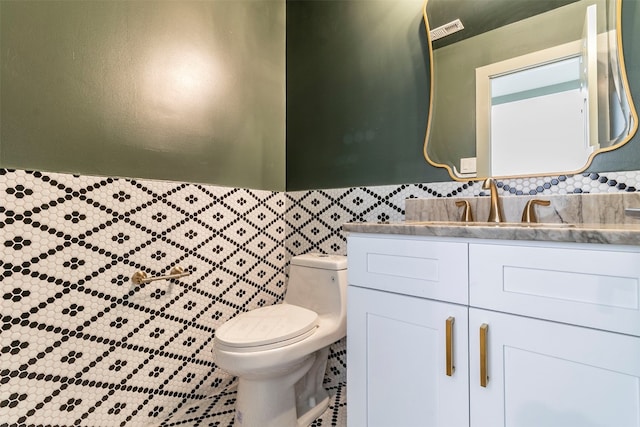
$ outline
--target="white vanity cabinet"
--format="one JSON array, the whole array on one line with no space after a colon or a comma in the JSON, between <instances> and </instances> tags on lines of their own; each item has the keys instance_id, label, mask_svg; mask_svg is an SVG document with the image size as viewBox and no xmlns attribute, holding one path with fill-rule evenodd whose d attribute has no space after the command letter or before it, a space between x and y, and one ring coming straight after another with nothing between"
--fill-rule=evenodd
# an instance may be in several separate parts
<instances>
[{"instance_id":1,"label":"white vanity cabinet","mask_svg":"<svg viewBox=\"0 0 640 427\"><path fill-rule=\"evenodd\" d=\"M479 244L472 240L469 244L469 304L470 392L471 424L485 426L543 426L547 427L582 426L640 427L640 301L640 248L609 245L495 241ZM486 345L487 364L480 358L480 327L487 324ZM481 366L486 366L487 387L480 387Z\"/></svg>"},{"instance_id":2,"label":"white vanity cabinet","mask_svg":"<svg viewBox=\"0 0 640 427\"><path fill-rule=\"evenodd\" d=\"M640 248L608 245L439 238L351 233L348 239L349 272L348 329L347 334L349 426L408 427L414 426L551 427L640 427ZM447 376L447 321L455 317L452 344L454 372Z\"/></svg>"},{"instance_id":3,"label":"white vanity cabinet","mask_svg":"<svg viewBox=\"0 0 640 427\"><path fill-rule=\"evenodd\" d=\"M348 295L349 304L348 321L348 377L348 426L393 427L433 426L454 427L469 426L467 340L467 309L463 306L396 294L354 287L350 287ZM446 321L453 322L453 376L446 376Z\"/></svg>"},{"instance_id":4,"label":"white vanity cabinet","mask_svg":"<svg viewBox=\"0 0 640 427\"><path fill-rule=\"evenodd\" d=\"M348 240L349 276L347 328L348 426L391 427L416 427L421 426L460 427L469 425L468 328L468 248L466 243L442 241L437 242L414 239L397 239L386 236L366 237L351 235ZM447 364L451 372L447 373Z\"/></svg>"},{"instance_id":5,"label":"white vanity cabinet","mask_svg":"<svg viewBox=\"0 0 640 427\"><path fill-rule=\"evenodd\" d=\"M470 425L488 427L504 426L515 427L587 427L640 427L640 338L625 335L474 308L469 309L470 386ZM486 375L488 379L485 387L481 386L480 328L488 324Z\"/></svg>"}]
</instances>

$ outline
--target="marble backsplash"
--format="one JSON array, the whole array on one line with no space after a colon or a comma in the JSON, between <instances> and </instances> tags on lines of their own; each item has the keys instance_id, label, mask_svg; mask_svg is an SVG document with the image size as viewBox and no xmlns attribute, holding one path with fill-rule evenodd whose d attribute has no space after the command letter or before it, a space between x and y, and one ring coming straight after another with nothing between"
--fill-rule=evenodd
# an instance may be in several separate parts
<instances>
[{"instance_id":1,"label":"marble backsplash","mask_svg":"<svg viewBox=\"0 0 640 427\"><path fill-rule=\"evenodd\" d=\"M520 222L526 203L533 199L550 201L550 206L535 205L534 209L539 223L602 224L640 224L640 219L625 214L625 209L632 208L640 208L640 194L633 192L621 192L619 193L587 194L561 194L508 197L501 197L500 200L504 214L505 222ZM479 197L412 199L406 199L406 221L460 221L463 208L455 205L456 201L463 200L469 201L474 221L483 222L489 217L490 196Z\"/></svg>"}]
</instances>

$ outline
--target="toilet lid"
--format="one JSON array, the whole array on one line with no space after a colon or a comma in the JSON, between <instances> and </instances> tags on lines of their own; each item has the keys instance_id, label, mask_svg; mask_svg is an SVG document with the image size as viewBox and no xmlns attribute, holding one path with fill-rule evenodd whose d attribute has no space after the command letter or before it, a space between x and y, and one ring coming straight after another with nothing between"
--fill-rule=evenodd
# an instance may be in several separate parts
<instances>
[{"instance_id":1,"label":"toilet lid","mask_svg":"<svg viewBox=\"0 0 640 427\"><path fill-rule=\"evenodd\" d=\"M215 340L224 345L231 347L249 347L264 346L294 338L308 333L317 326L318 316L316 312L291 304L278 304L253 310L241 314L226 322L217 329L215 335Z\"/></svg>"}]
</instances>

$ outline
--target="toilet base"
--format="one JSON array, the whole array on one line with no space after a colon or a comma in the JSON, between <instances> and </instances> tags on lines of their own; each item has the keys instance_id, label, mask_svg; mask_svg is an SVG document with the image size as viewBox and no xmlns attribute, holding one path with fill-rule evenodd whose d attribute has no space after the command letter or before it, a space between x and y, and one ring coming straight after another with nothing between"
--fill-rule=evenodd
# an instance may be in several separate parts
<instances>
[{"instance_id":1,"label":"toilet base","mask_svg":"<svg viewBox=\"0 0 640 427\"><path fill-rule=\"evenodd\" d=\"M299 426L306 427L318 416L328 408L329 396L323 385L329 353L329 346L315 352L315 361L306 374L295 384L296 404L297 413L299 418ZM301 420L305 419L312 417L306 424Z\"/></svg>"},{"instance_id":2,"label":"toilet base","mask_svg":"<svg viewBox=\"0 0 640 427\"><path fill-rule=\"evenodd\" d=\"M297 421L299 427L308 427L312 422L323 414L329 406L330 398L327 394L327 397L300 417L299 417Z\"/></svg>"},{"instance_id":3,"label":"toilet base","mask_svg":"<svg viewBox=\"0 0 640 427\"><path fill-rule=\"evenodd\" d=\"M240 376L238 380L238 386L235 421L235 425L242 427L307 427L328 408L330 397L322 385L326 367L328 352L328 347L312 354L300 361L277 372L256 376Z\"/></svg>"}]
</instances>

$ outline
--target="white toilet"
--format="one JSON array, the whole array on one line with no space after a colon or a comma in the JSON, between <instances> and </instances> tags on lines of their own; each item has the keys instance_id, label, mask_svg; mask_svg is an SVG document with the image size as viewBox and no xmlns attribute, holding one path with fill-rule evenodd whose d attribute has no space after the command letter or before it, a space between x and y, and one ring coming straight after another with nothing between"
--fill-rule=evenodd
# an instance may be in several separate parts
<instances>
[{"instance_id":1,"label":"white toilet","mask_svg":"<svg viewBox=\"0 0 640 427\"><path fill-rule=\"evenodd\" d=\"M215 362L222 369L238 377L238 390L235 425L247 427L305 427L326 410L329 403L329 396L323 386L323 382L330 344L344 337L346 333L347 260L346 256L316 254L307 254L292 258L286 295L283 303L256 309L239 315L220 326L216 331L214 341Z\"/></svg>"}]
</instances>

